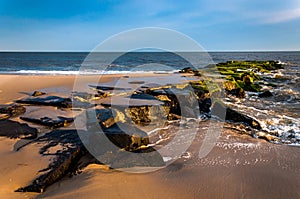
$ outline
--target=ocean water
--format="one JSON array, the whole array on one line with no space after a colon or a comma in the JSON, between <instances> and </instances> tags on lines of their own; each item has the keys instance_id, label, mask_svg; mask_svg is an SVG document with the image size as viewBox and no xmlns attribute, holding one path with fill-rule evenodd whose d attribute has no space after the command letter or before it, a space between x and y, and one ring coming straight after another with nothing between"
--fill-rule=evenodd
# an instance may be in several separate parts
<instances>
[{"instance_id":1,"label":"ocean water","mask_svg":"<svg viewBox=\"0 0 300 199\"><path fill-rule=\"evenodd\" d=\"M173 53L161 52L157 53L149 52L127 53L117 58L118 53L100 53L92 58L85 60L88 54L84 52L4 52L0 52L0 73L4 74L77 74L79 71L86 74L105 73L113 74L114 73L125 73L146 71L167 72L172 72L192 65L182 57ZM204 67L212 60L207 60L210 58L216 63L217 63L229 60L279 60L294 65L300 65L300 52L210 52L209 54L198 60L197 67ZM195 54L191 53L186 53L186 56L192 57L199 56L199 53ZM112 58L116 56L116 60Z\"/></svg>"},{"instance_id":2,"label":"ocean water","mask_svg":"<svg viewBox=\"0 0 300 199\"><path fill-rule=\"evenodd\" d=\"M258 120L263 127L264 131L279 138L278 143L296 145L300 145L300 52L210 52L209 56L205 55L195 63L198 67L204 67L212 61L215 63L224 62L230 60L279 60L285 63L285 68L267 75L263 75L262 81L277 85L276 89L267 87L263 89L270 89L274 96L269 98L259 98L256 93L247 92L246 98L241 100L229 98L224 100L227 105L245 114ZM90 59L85 60L89 53L79 52L63 52L59 53L53 52L0 52L0 74L35 74L39 75L50 74L107 74L124 73L147 72L173 72L192 65L187 60L173 53L162 52L158 53L148 52L128 53L118 57L116 53L100 53ZM187 53L186 56L194 57L200 54Z\"/></svg>"}]
</instances>

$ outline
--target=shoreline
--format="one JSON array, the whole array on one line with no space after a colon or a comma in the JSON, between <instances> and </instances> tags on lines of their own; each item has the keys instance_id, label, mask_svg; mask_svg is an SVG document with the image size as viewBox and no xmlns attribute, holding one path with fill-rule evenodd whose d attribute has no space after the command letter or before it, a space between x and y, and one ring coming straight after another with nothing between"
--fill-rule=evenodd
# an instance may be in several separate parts
<instances>
[{"instance_id":1,"label":"shoreline","mask_svg":"<svg viewBox=\"0 0 300 199\"><path fill-rule=\"evenodd\" d=\"M11 103L15 100L25 96L29 93L34 91L42 89L60 87L65 87L71 91L74 85L76 79L79 75L41 75L31 74L25 75L17 74L19 75L4 74L0 74L0 104L6 104ZM111 81L116 78L119 78L124 76L135 77L145 77L145 74L141 73L127 74L109 74L97 75L99 74L91 75L80 75L80 81L88 83L98 83L93 81L97 80L100 76L102 82L107 82ZM149 76L160 75L165 76L171 74L164 74L146 73L146 77Z\"/></svg>"},{"instance_id":2,"label":"shoreline","mask_svg":"<svg viewBox=\"0 0 300 199\"><path fill-rule=\"evenodd\" d=\"M35 145L23 148L19 151L14 151L14 146L19 139L0 138L1 159L6 164L1 164L0 169L3 179L0 188L0 197L13 199L23 197L48 198L93 198L97 195L109 198L123 197L138 198L155 198L159 197L166 198L234 198L238 197L251 198L265 198L269 197L276 198L299 198L300 174L300 159L299 154L300 148L284 145L277 145L261 139L256 139L225 127L212 151L205 158L199 158L198 153L205 136L204 131L210 123L204 122L200 126L203 131L197 131L196 137L186 154L167 167L154 172L142 174L133 174L112 170L108 170L105 166L92 164L83 169L82 173L72 177L65 177L49 187L45 192L40 194L32 193L14 193L15 189L26 186L31 181L38 170L43 168L48 162L47 158L37 153L39 146ZM17 99L31 95L33 91L40 90L69 92L73 90L76 75L0 75L0 104L11 103ZM108 82L120 77L129 75L125 74L107 74L103 75L101 83ZM83 77L83 82L90 84L99 82L93 82L98 75L89 75ZM145 74L130 74L129 77L146 77ZM149 76L167 76L170 74L149 74ZM15 156L18 161L13 161Z\"/></svg>"}]
</instances>

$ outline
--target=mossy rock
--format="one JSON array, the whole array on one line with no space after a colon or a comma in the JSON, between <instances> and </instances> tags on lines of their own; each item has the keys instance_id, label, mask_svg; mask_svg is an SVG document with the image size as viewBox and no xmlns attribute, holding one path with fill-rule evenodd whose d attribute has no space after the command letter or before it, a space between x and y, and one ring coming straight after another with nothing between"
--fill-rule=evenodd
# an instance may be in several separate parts
<instances>
[{"instance_id":1,"label":"mossy rock","mask_svg":"<svg viewBox=\"0 0 300 199\"><path fill-rule=\"evenodd\" d=\"M260 72L264 72L272 70L284 69L283 64L277 61L238 61L232 60L226 62L220 63L216 65L218 69L221 73L226 73L226 71L231 70L231 72L234 68L237 69L242 69L247 70L251 69L253 70L255 69L259 71Z\"/></svg>"}]
</instances>

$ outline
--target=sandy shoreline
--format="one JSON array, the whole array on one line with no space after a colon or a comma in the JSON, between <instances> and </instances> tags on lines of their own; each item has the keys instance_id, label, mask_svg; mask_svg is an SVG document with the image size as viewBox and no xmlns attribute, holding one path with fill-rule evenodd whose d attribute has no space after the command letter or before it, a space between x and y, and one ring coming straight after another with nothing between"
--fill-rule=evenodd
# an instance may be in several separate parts
<instances>
[{"instance_id":1,"label":"sandy shoreline","mask_svg":"<svg viewBox=\"0 0 300 199\"><path fill-rule=\"evenodd\" d=\"M188 150L190 158L183 157L167 167L152 173L140 174L131 174L123 172L108 170L98 165L91 165L84 169L84 172L71 178L66 177L48 188L45 193L40 194L22 193L15 193L14 190L19 187L24 186L31 180L38 170L44 166L48 160L37 153L38 146L32 146L17 152L13 150L16 140L0 137L0 151L2 164L0 166L1 179L0 186L0 198L26 198L30 197L43 198L157 198L300 198L300 164L299 147L277 145L261 140L252 138L246 135L240 135L232 130L224 128L222 133L216 145L207 157L200 159L198 154L204 135L199 131L193 143ZM48 76L18 75L0 75L0 104L10 103L19 98L27 96L35 90L53 90L58 89L72 91L76 76ZM104 75L102 81L110 81L123 75ZM86 76L86 83L94 83L95 76ZM143 74L134 74L129 76L143 77Z\"/></svg>"},{"instance_id":2,"label":"sandy shoreline","mask_svg":"<svg viewBox=\"0 0 300 199\"><path fill-rule=\"evenodd\" d=\"M133 174L116 171L108 171L103 167L96 165L91 165L86 168L82 174L65 180L52 186L44 193L39 197L54 198L95 198L95 196L105 196L105 198L271 198L299 198L300 194L298 190L299 184L300 169L299 167L300 159L298 155L300 149L293 147L274 145L261 140L252 139L247 136L242 136L225 128L222 134L213 150L207 157L200 159L197 155L203 136L200 132L188 151L191 155L191 159L183 157L167 167L151 173L139 174Z\"/></svg>"},{"instance_id":3,"label":"sandy shoreline","mask_svg":"<svg viewBox=\"0 0 300 199\"><path fill-rule=\"evenodd\" d=\"M25 96L36 90L44 89L49 90L57 88L65 88L70 92L73 88L75 80L78 77L75 75L0 75L0 104L9 103L15 100ZM80 80L83 84L84 82L89 83L96 83L100 76L101 78L101 82L113 81L114 79L119 78L124 76L128 76L128 74L105 74L103 75L84 75L80 76ZM130 77L141 77L157 75L158 74L152 74L148 73L146 74L130 74ZM159 74L165 76L169 74Z\"/></svg>"}]
</instances>

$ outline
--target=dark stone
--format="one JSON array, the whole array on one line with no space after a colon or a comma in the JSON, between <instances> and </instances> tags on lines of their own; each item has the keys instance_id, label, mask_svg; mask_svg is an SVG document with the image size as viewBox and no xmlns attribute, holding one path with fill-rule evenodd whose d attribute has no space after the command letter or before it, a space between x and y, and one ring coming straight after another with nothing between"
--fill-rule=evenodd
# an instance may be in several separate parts
<instances>
[{"instance_id":1,"label":"dark stone","mask_svg":"<svg viewBox=\"0 0 300 199\"><path fill-rule=\"evenodd\" d=\"M263 92L262 92L257 95L261 98L273 97L272 96L274 95L268 90Z\"/></svg>"},{"instance_id":2,"label":"dark stone","mask_svg":"<svg viewBox=\"0 0 300 199\"><path fill-rule=\"evenodd\" d=\"M148 89L146 88L150 89L148 88L155 88L163 86L161 84L153 83L147 83L141 86L141 88L143 88Z\"/></svg>"},{"instance_id":3,"label":"dark stone","mask_svg":"<svg viewBox=\"0 0 300 199\"><path fill-rule=\"evenodd\" d=\"M194 91L189 89L167 88L162 88L164 89L152 90L147 90L146 92L151 95L164 102L166 107L168 107L168 113L186 117L198 118L199 114L199 107L198 103L197 98Z\"/></svg>"},{"instance_id":4,"label":"dark stone","mask_svg":"<svg viewBox=\"0 0 300 199\"><path fill-rule=\"evenodd\" d=\"M88 138L89 146L88 150L102 163L108 165L112 168L126 168L136 166L165 166L163 160L160 154L151 147L147 146L149 144L149 140L148 136L145 132L134 126L125 123L123 124L115 124L107 129L103 129L103 132L92 132L90 129Z\"/></svg>"},{"instance_id":5,"label":"dark stone","mask_svg":"<svg viewBox=\"0 0 300 199\"><path fill-rule=\"evenodd\" d=\"M142 99L149 100L153 100L158 101L156 100L158 99L153 96L148 94L142 93L136 93L138 94L133 94L129 96L129 98L134 99Z\"/></svg>"},{"instance_id":6,"label":"dark stone","mask_svg":"<svg viewBox=\"0 0 300 199\"><path fill-rule=\"evenodd\" d=\"M86 109L96 106L96 103L93 104L93 103L81 101L75 98L73 98L72 105L71 104L72 108Z\"/></svg>"},{"instance_id":7,"label":"dark stone","mask_svg":"<svg viewBox=\"0 0 300 199\"><path fill-rule=\"evenodd\" d=\"M122 97L114 96L116 97L107 98L103 99L100 104L103 106L108 107L122 108L135 107L153 106L157 106L165 104L156 99L151 99L154 97L147 95L152 98L150 99L144 99L136 97L135 98L133 94L133 97L127 96L129 97Z\"/></svg>"},{"instance_id":8,"label":"dark stone","mask_svg":"<svg viewBox=\"0 0 300 199\"><path fill-rule=\"evenodd\" d=\"M108 139L117 146L126 150L131 151L136 149L144 145L148 145L149 143L149 139L147 133L136 127L125 123L119 123L113 125L109 128L103 130Z\"/></svg>"},{"instance_id":9,"label":"dark stone","mask_svg":"<svg viewBox=\"0 0 300 199\"><path fill-rule=\"evenodd\" d=\"M38 91L34 91L32 95L32 96L36 97L41 96L47 94L44 92Z\"/></svg>"},{"instance_id":10,"label":"dark stone","mask_svg":"<svg viewBox=\"0 0 300 199\"><path fill-rule=\"evenodd\" d=\"M80 92L73 92L72 94L72 98L82 102L87 102L91 100L94 100L106 97L107 95L108 94L100 91L96 92L98 93L94 93Z\"/></svg>"},{"instance_id":11,"label":"dark stone","mask_svg":"<svg viewBox=\"0 0 300 199\"><path fill-rule=\"evenodd\" d=\"M58 118L41 117L43 118L36 118L20 117L22 120L30 122L37 124L38 124L52 128L56 128L65 127L71 124L74 120L73 118L68 118L60 116L56 117Z\"/></svg>"},{"instance_id":12,"label":"dark stone","mask_svg":"<svg viewBox=\"0 0 300 199\"><path fill-rule=\"evenodd\" d=\"M117 97L104 99L101 103L102 106L107 107L107 110L101 110L103 116L98 114L99 118L100 124L104 125L106 128L110 126L119 121L124 122L129 122L133 121L135 124L142 125L148 125L151 121L155 121L162 120L162 118L166 118L168 114L168 110L165 109L165 104L154 97L150 95L146 94L136 94L126 97ZM108 106L112 108L114 113L109 113Z\"/></svg>"},{"instance_id":13,"label":"dark stone","mask_svg":"<svg viewBox=\"0 0 300 199\"><path fill-rule=\"evenodd\" d=\"M86 152L78 135L76 130L55 130L44 135L40 137L32 143L44 144L40 150L40 154L49 156L53 156L52 161L47 168L40 170L39 172L43 173L38 177L28 186L17 189L16 192L37 192L39 193L44 192L47 187L56 182L73 169L78 161ZM56 147L61 145L61 149L53 153L49 153L49 151L52 147Z\"/></svg>"},{"instance_id":14,"label":"dark stone","mask_svg":"<svg viewBox=\"0 0 300 199\"><path fill-rule=\"evenodd\" d=\"M100 90L105 91L120 90L132 90L131 88L127 87L117 87L113 85L109 86L111 85L103 85L105 84L101 85L102 84L98 85L89 85L90 87Z\"/></svg>"},{"instance_id":15,"label":"dark stone","mask_svg":"<svg viewBox=\"0 0 300 199\"><path fill-rule=\"evenodd\" d=\"M226 110L226 113L225 120L229 122L237 123L241 123L251 127L258 130L261 130L261 126L260 126L259 122L252 118L248 116L244 115L240 113L239 112L227 107L224 105L218 102L215 102L213 109L216 110L220 110L218 111L214 111L212 114L219 117L219 118L224 119L223 117L223 115Z\"/></svg>"},{"instance_id":16,"label":"dark stone","mask_svg":"<svg viewBox=\"0 0 300 199\"><path fill-rule=\"evenodd\" d=\"M144 84L146 82L144 81L131 81L127 83L131 84Z\"/></svg>"},{"instance_id":17,"label":"dark stone","mask_svg":"<svg viewBox=\"0 0 300 199\"><path fill-rule=\"evenodd\" d=\"M92 107L96 106L96 100L98 100L107 97L108 94L104 92L98 91L96 92L98 93L77 92L73 92L72 95L72 107L75 108L87 109Z\"/></svg>"},{"instance_id":18,"label":"dark stone","mask_svg":"<svg viewBox=\"0 0 300 199\"><path fill-rule=\"evenodd\" d=\"M17 122L9 120L3 120L5 121L0 121L0 136L4 136L10 138L18 138L29 139L33 139L37 137L38 130L29 126L27 125L29 124L24 124Z\"/></svg>"},{"instance_id":19,"label":"dark stone","mask_svg":"<svg viewBox=\"0 0 300 199\"><path fill-rule=\"evenodd\" d=\"M0 113L0 121L3 120L9 119L10 117L10 115L6 114L4 114Z\"/></svg>"},{"instance_id":20,"label":"dark stone","mask_svg":"<svg viewBox=\"0 0 300 199\"><path fill-rule=\"evenodd\" d=\"M1 116L3 117L0 117L0 120L7 119L11 117L16 117L20 115L25 113L26 112L26 108L23 106L14 104L12 105L5 105L0 107L0 114L5 114Z\"/></svg>"},{"instance_id":21,"label":"dark stone","mask_svg":"<svg viewBox=\"0 0 300 199\"><path fill-rule=\"evenodd\" d=\"M38 105L53 106L61 108L71 108L72 106L72 102L70 98L66 98L55 96L45 96L43 97L31 97L19 100L17 100L17 103L29 104Z\"/></svg>"},{"instance_id":22,"label":"dark stone","mask_svg":"<svg viewBox=\"0 0 300 199\"><path fill-rule=\"evenodd\" d=\"M236 97L239 98L244 98L246 94L244 90L241 88L237 88L230 90L226 90L226 93Z\"/></svg>"},{"instance_id":23,"label":"dark stone","mask_svg":"<svg viewBox=\"0 0 300 199\"><path fill-rule=\"evenodd\" d=\"M101 109L96 109L94 110L96 115L96 117L100 125L104 128L108 128L115 124L116 123L122 121L125 116L124 114L118 111L113 109L103 108ZM123 115L118 115L121 114Z\"/></svg>"},{"instance_id":24,"label":"dark stone","mask_svg":"<svg viewBox=\"0 0 300 199\"><path fill-rule=\"evenodd\" d=\"M211 98L208 97L203 99L198 100L199 104L200 112L203 113L209 113L211 109L212 102Z\"/></svg>"},{"instance_id":25,"label":"dark stone","mask_svg":"<svg viewBox=\"0 0 300 199\"><path fill-rule=\"evenodd\" d=\"M178 72L181 73L191 73L195 75L193 76L201 76L201 75L200 71L192 69L191 67L187 67L182 69Z\"/></svg>"},{"instance_id":26,"label":"dark stone","mask_svg":"<svg viewBox=\"0 0 300 199\"><path fill-rule=\"evenodd\" d=\"M194 71L191 67L187 67L182 69L178 72L181 73L194 73Z\"/></svg>"}]
</instances>

